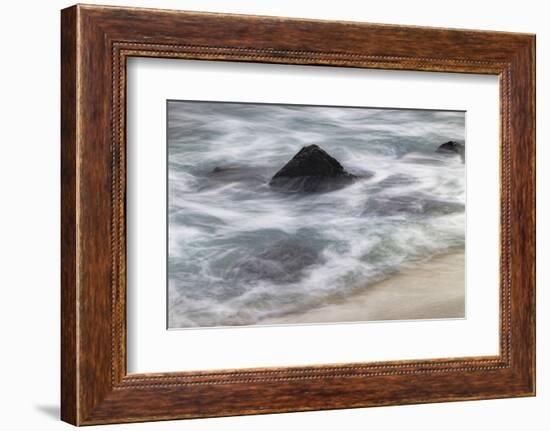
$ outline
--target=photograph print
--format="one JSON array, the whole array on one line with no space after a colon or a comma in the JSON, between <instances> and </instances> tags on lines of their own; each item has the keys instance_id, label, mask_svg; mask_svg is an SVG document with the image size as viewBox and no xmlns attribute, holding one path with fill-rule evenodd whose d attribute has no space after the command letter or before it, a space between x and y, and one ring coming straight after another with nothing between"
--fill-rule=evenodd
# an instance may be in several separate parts
<instances>
[{"instance_id":1,"label":"photograph print","mask_svg":"<svg viewBox=\"0 0 550 431\"><path fill-rule=\"evenodd\" d=\"M169 100L167 104L167 249L168 329L412 320L417 319L453 319L465 317L465 205L466 187L465 164L465 111L458 111Z\"/></svg>"}]
</instances>

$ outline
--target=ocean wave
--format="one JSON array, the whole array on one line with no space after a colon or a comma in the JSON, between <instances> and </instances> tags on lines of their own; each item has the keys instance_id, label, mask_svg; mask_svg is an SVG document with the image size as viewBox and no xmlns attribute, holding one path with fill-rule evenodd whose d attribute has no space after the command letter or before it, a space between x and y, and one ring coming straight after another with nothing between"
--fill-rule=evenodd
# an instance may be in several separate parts
<instances>
[{"instance_id":1,"label":"ocean wave","mask_svg":"<svg viewBox=\"0 0 550 431\"><path fill-rule=\"evenodd\" d=\"M169 261L168 265L169 326L173 328L203 326L248 325L270 318L317 307L329 301L352 294L408 265L437 255L464 248L465 170L460 157L435 152L439 144L451 140L464 141L464 114L456 112L283 106L185 102L170 102L168 111L169 179ZM323 193L281 193L269 187L269 180L301 147L316 143L360 179L345 187Z\"/></svg>"}]
</instances>

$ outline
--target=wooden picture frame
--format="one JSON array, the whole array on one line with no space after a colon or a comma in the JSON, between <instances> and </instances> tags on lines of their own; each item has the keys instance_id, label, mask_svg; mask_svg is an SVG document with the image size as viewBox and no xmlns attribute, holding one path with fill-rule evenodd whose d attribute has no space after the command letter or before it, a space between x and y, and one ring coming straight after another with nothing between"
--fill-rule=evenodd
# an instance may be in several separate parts
<instances>
[{"instance_id":1,"label":"wooden picture frame","mask_svg":"<svg viewBox=\"0 0 550 431\"><path fill-rule=\"evenodd\" d=\"M322 21L129 8L78 5L62 10L61 42L62 232L61 419L75 425L82 425L406 404L528 396L535 395L535 35L526 34ZM143 374L126 374L125 193L125 124L126 59L132 56L332 66L364 68L492 74L500 77L501 216L500 221L500 355L494 356L237 370Z\"/></svg>"}]
</instances>

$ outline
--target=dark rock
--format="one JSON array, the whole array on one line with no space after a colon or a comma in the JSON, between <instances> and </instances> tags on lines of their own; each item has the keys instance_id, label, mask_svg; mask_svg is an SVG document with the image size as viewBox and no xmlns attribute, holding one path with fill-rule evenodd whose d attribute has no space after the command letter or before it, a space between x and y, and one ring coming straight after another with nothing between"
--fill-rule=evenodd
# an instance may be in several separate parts
<instances>
[{"instance_id":1,"label":"dark rock","mask_svg":"<svg viewBox=\"0 0 550 431\"><path fill-rule=\"evenodd\" d=\"M346 171L340 163L317 145L310 145L304 147L274 175L270 182L271 186L288 191L304 191L308 192L333 190L349 184L358 177Z\"/></svg>"},{"instance_id":2,"label":"dark rock","mask_svg":"<svg viewBox=\"0 0 550 431\"><path fill-rule=\"evenodd\" d=\"M445 143L440 145L436 151L438 153L455 153L460 155L463 161L464 161L465 155L465 147L464 143L462 143L454 141L449 141Z\"/></svg>"},{"instance_id":3,"label":"dark rock","mask_svg":"<svg viewBox=\"0 0 550 431\"><path fill-rule=\"evenodd\" d=\"M288 162L275 174L273 178L286 177L320 176L329 177L335 177L345 175L352 175L345 171L340 163L317 145L310 145L304 147Z\"/></svg>"}]
</instances>

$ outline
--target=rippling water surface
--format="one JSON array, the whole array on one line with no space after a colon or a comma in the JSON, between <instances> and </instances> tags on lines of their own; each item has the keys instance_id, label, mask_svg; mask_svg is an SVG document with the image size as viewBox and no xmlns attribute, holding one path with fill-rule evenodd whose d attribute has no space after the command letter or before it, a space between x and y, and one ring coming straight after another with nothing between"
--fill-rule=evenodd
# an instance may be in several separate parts
<instances>
[{"instance_id":1,"label":"rippling water surface","mask_svg":"<svg viewBox=\"0 0 550 431\"><path fill-rule=\"evenodd\" d=\"M168 304L169 328L258 324L263 320L285 315L295 315L298 324L300 312L364 291L371 283L389 277L400 269L439 255L463 250L465 238L465 170L460 155L435 153L439 145L450 140L464 142L465 116L462 112L171 101L168 105L168 210L169 215ZM271 189L268 183L273 175L304 146L316 143L340 162L346 170L362 178L347 187L324 193L286 193Z\"/></svg>"}]
</instances>

